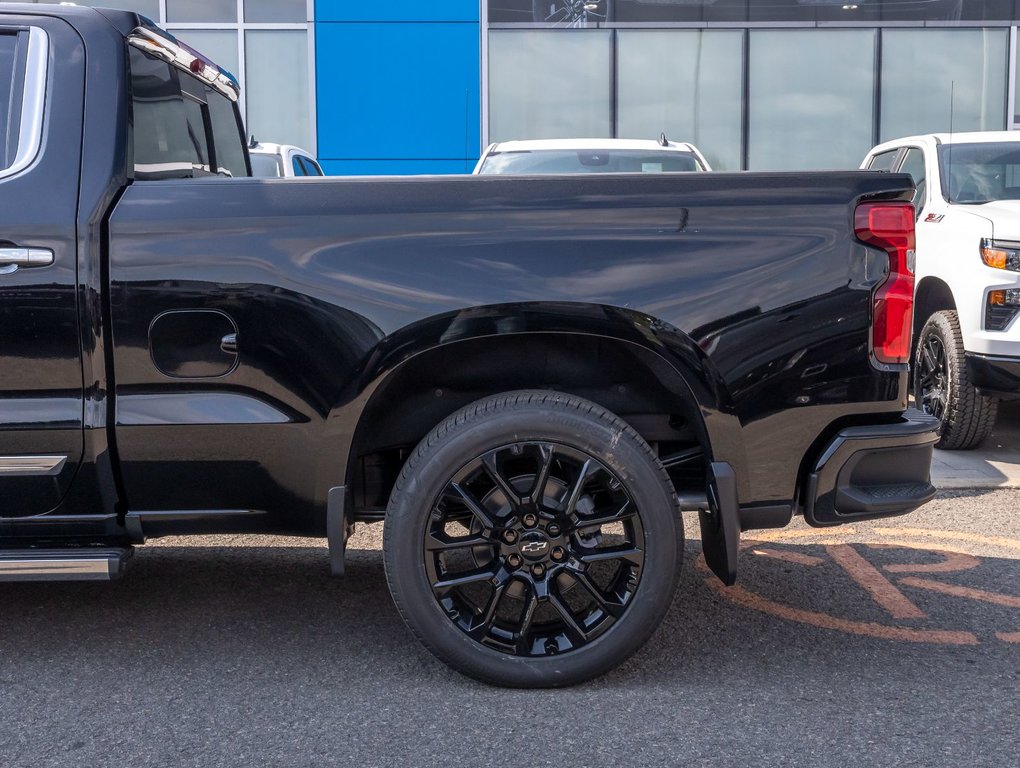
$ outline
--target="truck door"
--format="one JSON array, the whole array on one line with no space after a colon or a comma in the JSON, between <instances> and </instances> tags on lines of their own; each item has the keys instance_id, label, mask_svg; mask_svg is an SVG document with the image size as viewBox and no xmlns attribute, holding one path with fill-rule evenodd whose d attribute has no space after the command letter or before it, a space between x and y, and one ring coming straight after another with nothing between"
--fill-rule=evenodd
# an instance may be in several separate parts
<instances>
[{"instance_id":1,"label":"truck door","mask_svg":"<svg viewBox=\"0 0 1020 768\"><path fill-rule=\"evenodd\" d=\"M56 508L71 485L83 453L83 387L76 286L76 218L79 181L84 53L81 41L66 22L52 18L2 14L0 18L0 518L43 514Z\"/></svg>"}]
</instances>

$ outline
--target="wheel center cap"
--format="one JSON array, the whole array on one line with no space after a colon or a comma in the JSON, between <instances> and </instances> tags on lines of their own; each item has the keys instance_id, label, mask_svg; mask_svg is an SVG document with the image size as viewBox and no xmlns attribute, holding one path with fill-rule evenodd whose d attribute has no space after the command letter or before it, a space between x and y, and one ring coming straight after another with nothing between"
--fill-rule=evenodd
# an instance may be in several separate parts
<instances>
[{"instance_id":1,"label":"wheel center cap","mask_svg":"<svg viewBox=\"0 0 1020 768\"><path fill-rule=\"evenodd\" d=\"M549 539L542 533L538 531L532 531L521 536L519 546L520 553L526 559L533 562L546 559L550 553L551 547Z\"/></svg>"}]
</instances>

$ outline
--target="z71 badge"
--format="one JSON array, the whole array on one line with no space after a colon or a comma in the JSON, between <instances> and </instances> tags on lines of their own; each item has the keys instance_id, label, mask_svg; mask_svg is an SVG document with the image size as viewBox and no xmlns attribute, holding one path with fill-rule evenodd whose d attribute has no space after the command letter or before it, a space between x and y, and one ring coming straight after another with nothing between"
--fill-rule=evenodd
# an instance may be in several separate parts
<instances>
[{"instance_id":1,"label":"z71 badge","mask_svg":"<svg viewBox=\"0 0 1020 768\"><path fill-rule=\"evenodd\" d=\"M944 214L929 213L924 221L927 223L937 223L941 222L944 217Z\"/></svg>"}]
</instances>

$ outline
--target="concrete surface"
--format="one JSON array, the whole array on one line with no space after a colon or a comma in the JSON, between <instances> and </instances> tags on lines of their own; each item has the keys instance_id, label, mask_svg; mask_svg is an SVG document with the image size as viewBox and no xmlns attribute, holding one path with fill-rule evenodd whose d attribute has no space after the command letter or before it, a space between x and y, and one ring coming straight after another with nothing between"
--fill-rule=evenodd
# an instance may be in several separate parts
<instances>
[{"instance_id":1,"label":"concrete surface","mask_svg":"<svg viewBox=\"0 0 1020 768\"><path fill-rule=\"evenodd\" d=\"M1020 487L1020 401L1001 404L996 426L992 434L979 449L968 451L935 451L932 466L932 482L941 489L987 488L994 487Z\"/></svg>"}]
</instances>

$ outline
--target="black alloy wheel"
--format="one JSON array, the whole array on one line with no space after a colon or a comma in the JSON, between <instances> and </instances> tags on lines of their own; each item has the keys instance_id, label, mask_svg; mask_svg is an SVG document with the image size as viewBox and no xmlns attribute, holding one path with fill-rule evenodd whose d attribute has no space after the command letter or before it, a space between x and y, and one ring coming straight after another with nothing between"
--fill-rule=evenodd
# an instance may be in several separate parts
<instances>
[{"instance_id":1,"label":"black alloy wheel","mask_svg":"<svg viewBox=\"0 0 1020 768\"><path fill-rule=\"evenodd\" d=\"M466 464L449 482L433 507L423 541L425 566L434 597L454 623L471 638L499 651L522 656L548 656L580 648L597 638L624 615L638 588L644 557L644 531L636 505L618 479L592 456L564 445L546 442L517 442L488 452Z\"/></svg>"},{"instance_id":2,"label":"black alloy wheel","mask_svg":"<svg viewBox=\"0 0 1020 768\"><path fill-rule=\"evenodd\" d=\"M998 401L980 394L970 380L967 369L965 349L957 311L943 310L934 313L927 319L917 339L912 371L914 399L918 408L940 421L939 440L934 447L949 450L971 449L978 446L991 432L997 415Z\"/></svg>"},{"instance_id":3,"label":"black alloy wheel","mask_svg":"<svg viewBox=\"0 0 1020 768\"><path fill-rule=\"evenodd\" d=\"M930 333L920 340L915 363L915 387L919 407L925 413L942 421L946 413L950 382L947 357L944 343L939 335Z\"/></svg>"},{"instance_id":4,"label":"black alloy wheel","mask_svg":"<svg viewBox=\"0 0 1020 768\"><path fill-rule=\"evenodd\" d=\"M394 490L387 513L384 546L387 577L396 604L407 624L431 651L458 670L487 682L518 687L570 685L609 670L639 648L656 628L670 604L678 572L682 535L673 488L651 449L627 424L590 402L551 392L516 392L497 396L464 408L427 436L408 460Z\"/></svg>"}]
</instances>

